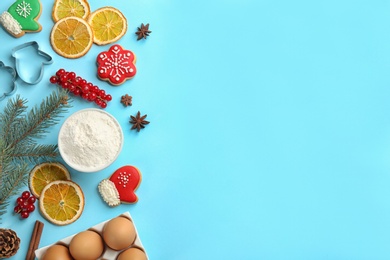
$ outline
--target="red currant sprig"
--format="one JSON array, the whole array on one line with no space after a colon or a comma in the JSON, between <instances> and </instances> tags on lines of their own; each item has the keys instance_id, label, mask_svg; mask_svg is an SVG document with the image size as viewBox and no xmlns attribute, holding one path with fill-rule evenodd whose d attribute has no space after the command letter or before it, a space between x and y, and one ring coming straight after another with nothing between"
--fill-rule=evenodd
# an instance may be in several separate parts
<instances>
[{"instance_id":1,"label":"red currant sprig","mask_svg":"<svg viewBox=\"0 0 390 260\"><path fill-rule=\"evenodd\" d=\"M19 214L20 214L21 218L25 219L29 217L30 213L34 211L35 209L34 202L35 204L36 199L34 195L30 194L30 192L28 191L24 191L21 196L17 198L16 202L16 206L14 208L14 213Z\"/></svg>"},{"instance_id":2,"label":"red currant sprig","mask_svg":"<svg viewBox=\"0 0 390 260\"><path fill-rule=\"evenodd\" d=\"M106 94L104 90L93 84L78 76L73 72L67 72L63 69L59 69L54 76L50 77L50 81L52 84L56 84L67 90L76 96L79 96L88 101L93 102L102 108L106 108L108 102L112 100L112 96L110 94Z\"/></svg>"}]
</instances>

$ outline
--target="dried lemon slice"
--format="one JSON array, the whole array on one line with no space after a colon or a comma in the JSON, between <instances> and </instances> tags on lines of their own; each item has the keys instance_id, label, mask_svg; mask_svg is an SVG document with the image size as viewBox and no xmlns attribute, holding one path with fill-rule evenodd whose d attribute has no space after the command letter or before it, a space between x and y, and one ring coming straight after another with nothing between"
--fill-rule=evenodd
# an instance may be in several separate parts
<instances>
[{"instance_id":1,"label":"dried lemon slice","mask_svg":"<svg viewBox=\"0 0 390 260\"><path fill-rule=\"evenodd\" d=\"M94 33L94 43L101 45L105 45L114 42L118 40L126 33L127 29L127 21L125 17L118 9L111 7L103 7L91 13L88 19L88 22L91 26Z\"/></svg>"},{"instance_id":2,"label":"dried lemon slice","mask_svg":"<svg viewBox=\"0 0 390 260\"><path fill-rule=\"evenodd\" d=\"M39 202L39 206L41 214L49 221L54 224L61 225L66 225L72 223L78 219L82 213L85 203L84 199L84 195L80 187L75 182L69 181L57 180L59 181L54 181L45 186L41 194Z\"/></svg>"},{"instance_id":3,"label":"dried lemon slice","mask_svg":"<svg viewBox=\"0 0 390 260\"><path fill-rule=\"evenodd\" d=\"M90 13L90 7L87 1L81 0L56 0L53 6L52 15L53 20L56 22L63 18L68 17L78 17L84 19L86 19Z\"/></svg>"},{"instance_id":4,"label":"dried lemon slice","mask_svg":"<svg viewBox=\"0 0 390 260\"><path fill-rule=\"evenodd\" d=\"M69 58L78 58L86 54L92 46L93 42L93 32L89 24L84 20L80 18L76 17L65 17L57 22L53 27L51 33L51 44L55 52L64 57Z\"/></svg>"},{"instance_id":5,"label":"dried lemon slice","mask_svg":"<svg viewBox=\"0 0 390 260\"><path fill-rule=\"evenodd\" d=\"M47 162L35 166L30 173L29 178L29 186L32 193L35 197L39 198L42 191L46 185L53 181L60 180L70 180L70 174L66 167L60 163L56 162L51 163Z\"/></svg>"}]
</instances>

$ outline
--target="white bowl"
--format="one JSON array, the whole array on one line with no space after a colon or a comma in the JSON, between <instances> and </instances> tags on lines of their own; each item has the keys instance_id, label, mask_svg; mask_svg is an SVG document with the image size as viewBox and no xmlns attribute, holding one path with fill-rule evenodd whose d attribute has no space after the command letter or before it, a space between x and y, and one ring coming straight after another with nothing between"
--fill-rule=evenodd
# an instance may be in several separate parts
<instances>
[{"instance_id":1,"label":"white bowl","mask_svg":"<svg viewBox=\"0 0 390 260\"><path fill-rule=\"evenodd\" d=\"M58 139L58 147L60 154L65 162L72 168L81 172L97 172L111 165L117 158L122 148L124 139L122 130L117 120L110 114L100 109L88 108L76 112L66 119L60 129Z\"/></svg>"}]
</instances>

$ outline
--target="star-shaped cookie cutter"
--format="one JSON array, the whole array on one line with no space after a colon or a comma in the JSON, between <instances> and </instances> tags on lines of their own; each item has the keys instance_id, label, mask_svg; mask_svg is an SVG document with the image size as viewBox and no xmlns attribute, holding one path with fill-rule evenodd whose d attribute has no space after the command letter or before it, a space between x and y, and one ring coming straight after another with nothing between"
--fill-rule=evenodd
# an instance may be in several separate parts
<instances>
[{"instance_id":1,"label":"star-shaped cookie cutter","mask_svg":"<svg viewBox=\"0 0 390 260\"><path fill-rule=\"evenodd\" d=\"M12 56L15 60L16 73L21 80L30 85L34 85L40 82L43 76L44 70L44 65L48 65L53 63L53 60L51 56L40 49L38 43L34 41L28 42L20 45L12 49ZM23 68L23 62L19 61L22 57L25 63L32 63L32 61L36 59L31 51L27 48L32 47L37 54L37 55L42 57L47 61L42 61L39 72L30 71L29 69ZM27 53L20 53L23 51L27 51ZM32 75L35 73L37 75Z\"/></svg>"},{"instance_id":2,"label":"star-shaped cookie cutter","mask_svg":"<svg viewBox=\"0 0 390 260\"><path fill-rule=\"evenodd\" d=\"M3 62L0 61L0 72L3 71L4 71L10 74L12 78L11 78L9 82L9 86L3 89L5 80L2 79L2 81L0 85L1 92L0 93L0 101L4 99L7 96L9 96L15 93L17 88L16 81L16 71L12 67L6 66L5 66Z\"/></svg>"}]
</instances>

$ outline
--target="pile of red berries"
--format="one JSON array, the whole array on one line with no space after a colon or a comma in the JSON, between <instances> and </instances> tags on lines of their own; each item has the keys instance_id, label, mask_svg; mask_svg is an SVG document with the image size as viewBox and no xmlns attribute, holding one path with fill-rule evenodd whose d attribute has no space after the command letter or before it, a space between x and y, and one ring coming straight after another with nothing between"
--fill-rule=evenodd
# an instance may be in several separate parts
<instances>
[{"instance_id":1,"label":"pile of red berries","mask_svg":"<svg viewBox=\"0 0 390 260\"><path fill-rule=\"evenodd\" d=\"M14 213L18 214L24 219L29 217L30 213L34 211L35 209L34 202L35 204L36 199L34 195L30 194L30 192L28 191L24 191L21 196L17 198L16 203L16 205L14 209Z\"/></svg>"},{"instance_id":2,"label":"pile of red berries","mask_svg":"<svg viewBox=\"0 0 390 260\"><path fill-rule=\"evenodd\" d=\"M112 97L110 94L106 94L104 90L93 84L78 76L73 72L67 72L63 69L59 69L56 73L56 75L51 77L50 80L51 83L60 85L63 88L68 90L76 96L79 96L88 101L93 102L102 108L107 108L107 102L112 101Z\"/></svg>"}]
</instances>

